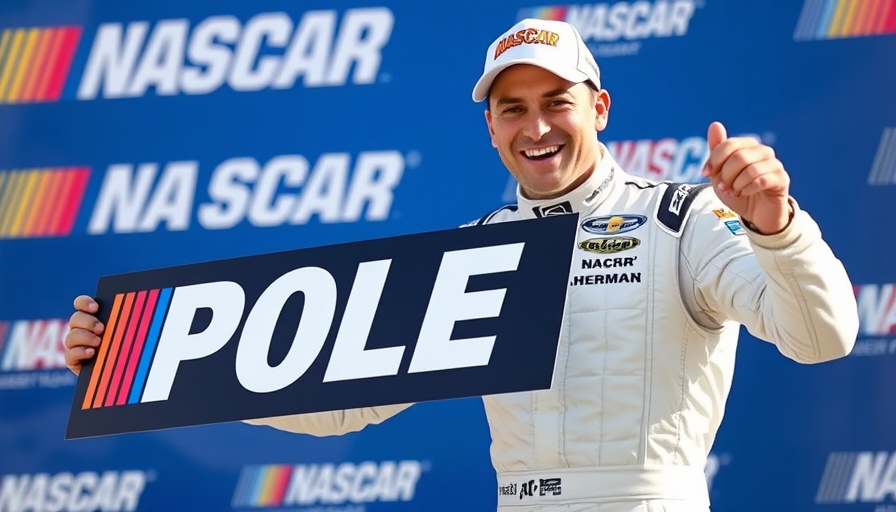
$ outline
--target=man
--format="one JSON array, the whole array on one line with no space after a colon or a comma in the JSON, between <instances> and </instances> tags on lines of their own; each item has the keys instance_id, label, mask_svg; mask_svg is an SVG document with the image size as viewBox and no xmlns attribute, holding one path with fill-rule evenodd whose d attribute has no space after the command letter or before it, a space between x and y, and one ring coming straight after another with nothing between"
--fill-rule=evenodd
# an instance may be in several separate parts
<instances>
[{"instance_id":1,"label":"man","mask_svg":"<svg viewBox=\"0 0 896 512\"><path fill-rule=\"evenodd\" d=\"M856 304L847 273L822 239L816 224L789 195L789 177L771 148L749 138L728 138L720 122L708 127L710 155L703 171L711 186L653 182L626 174L596 137L607 125L611 97L601 86L598 66L576 30L563 22L526 19L499 37L488 49L484 71L473 91L474 101L488 101L485 116L492 144L518 183L518 204L497 210L475 223L486 224L557 214L578 214L580 223L552 389L483 397L492 437L491 456L498 477L498 508L510 510L618 511L709 510L709 499L703 469L722 417L732 377L739 326L776 345L782 354L801 363L817 363L848 355L858 332ZM382 421L409 406L392 406L251 420L286 430L324 436L354 431ZM76 372L98 344L102 327L93 315L97 304L79 296L66 340L68 365Z\"/></svg>"}]
</instances>

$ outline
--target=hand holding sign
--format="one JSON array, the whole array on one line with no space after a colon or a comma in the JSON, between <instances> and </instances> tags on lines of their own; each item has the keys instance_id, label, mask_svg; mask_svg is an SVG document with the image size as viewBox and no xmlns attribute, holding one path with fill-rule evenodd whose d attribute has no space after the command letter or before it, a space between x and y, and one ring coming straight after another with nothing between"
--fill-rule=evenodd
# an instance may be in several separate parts
<instances>
[{"instance_id":1,"label":"hand holding sign","mask_svg":"<svg viewBox=\"0 0 896 512\"><path fill-rule=\"evenodd\" d=\"M80 373L82 362L94 356L101 341L100 337L104 330L104 325L94 316L98 309L97 303L90 297L81 294L74 301L75 312L71 317L69 323L69 330L64 340L64 344L66 348L65 359L66 364L71 371L77 375Z\"/></svg>"},{"instance_id":2,"label":"hand holding sign","mask_svg":"<svg viewBox=\"0 0 896 512\"><path fill-rule=\"evenodd\" d=\"M98 288L99 319L90 314L90 298L78 298L67 341L69 366L74 370L83 362L67 437L81 437L236 420L548 388L551 382L577 221L570 215L264 255L102 278ZM87 359L87 348L97 347L95 359ZM539 290L538 301L531 300L531 289Z\"/></svg>"}]
</instances>

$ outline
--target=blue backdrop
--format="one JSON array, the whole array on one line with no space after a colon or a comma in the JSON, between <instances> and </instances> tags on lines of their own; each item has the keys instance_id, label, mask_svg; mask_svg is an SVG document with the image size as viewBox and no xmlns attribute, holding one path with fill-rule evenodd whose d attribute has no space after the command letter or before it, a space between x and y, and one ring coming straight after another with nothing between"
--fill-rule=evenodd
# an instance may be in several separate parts
<instances>
[{"instance_id":1,"label":"blue backdrop","mask_svg":"<svg viewBox=\"0 0 896 512\"><path fill-rule=\"evenodd\" d=\"M480 399L465 399L419 404L381 425L342 437L321 439L235 423L64 442L75 379L64 367L61 342L76 294L93 293L100 275L449 228L469 221L512 199L513 185L489 142L481 106L469 98L490 41L523 16L565 19L577 25L597 57L612 103L609 128L601 135L625 169L651 178L699 181L709 122L721 119L733 134L751 134L772 145L792 176L794 197L815 217L854 281L862 328L853 355L818 367L799 366L745 333L725 420L706 469L714 511L896 511L896 414L892 402L896 356L896 243L888 220L896 197L896 0L801 0L797 1L645 0L537 6L523 0L431 2L351 0L293 2L288 0L222 1L4 0L0 13L0 510L234 510L379 511L494 510L496 481L488 457L488 433Z\"/></svg>"}]
</instances>

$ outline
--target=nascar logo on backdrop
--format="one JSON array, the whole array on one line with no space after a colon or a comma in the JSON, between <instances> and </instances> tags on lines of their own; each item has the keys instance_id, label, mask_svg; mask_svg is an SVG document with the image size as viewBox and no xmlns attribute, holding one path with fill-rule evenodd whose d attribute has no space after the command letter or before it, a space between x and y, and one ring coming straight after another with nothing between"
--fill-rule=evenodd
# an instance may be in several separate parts
<instances>
[{"instance_id":1,"label":"nascar logo on backdrop","mask_svg":"<svg viewBox=\"0 0 896 512\"><path fill-rule=\"evenodd\" d=\"M851 354L852 357L867 356L883 356L896 354L896 284L890 283L883 284L867 284L853 286L857 302L860 324L859 337Z\"/></svg>"},{"instance_id":2,"label":"nascar logo on backdrop","mask_svg":"<svg viewBox=\"0 0 896 512\"><path fill-rule=\"evenodd\" d=\"M658 0L654 2L644 1L584 4L549 5L520 9L517 19L536 18L550 20L565 21L576 27L597 58L634 55L640 52L641 40L666 37L687 35L690 22L698 7L702 7L702 3L695 0Z\"/></svg>"},{"instance_id":3,"label":"nascar logo on backdrop","mask_svg":"<svg viewBox=\"0 0 896 512\"><path fill-rule=\"evenodd\" d=\"M80 45L83 27L40 27L7 29L0 33L0 104L43 102L65 99L128 98L143 96L153 89L158 96L211 94L225 85L238 92L252 92L267 89L288 89L296 86L319 87L375 83L379 72L383 49L390 39L394 22L393 13L386 7L347 9L340 17L336 10L309 11L296 18L284 12L260 13L243 22L232 16L211 16L192 25L185 19L102 24L96 30L92 41Z\"/></svg>"},{"instance_id":4,"label":"nascar logo on backdrop","mask_svg":"<svg viewBox=\"0 0 896 512\"><path fill-rule=\"evenodd\" d=\"M49 388L74 385L76 380L74 375L65 366L63 338L68 329L67 319L39 319L32 320L0 321L0 390L15 390L28 389L36 387Z\"/></svg>"},{"instance_id":5,"label":"nascar logo on backdrop","mask_svg":"<svg viewBox=\"0 0 896 512\"><path fill-rule=\"evenodd\" d=\"M60 27L56 28L7 29L0 32L0 103L20 103L50 101L57 101L61 96L81 33L81 27Z\"/></svg>"},{"instance_id":6,"label":"nascar logo on backdrop","mask_svg":"<svg viewBox=\"0 0 896 512\"><path fill-rule=\"evenodd\" d=\"M396 502L413 500L418 482L422 474L430 469L429 461L404 460L400 461L375 461L291 465L278 464L243 467L232 500L232 507L240 508L362 505L375 502Z\"/></svg>"},{"instance_id":7,"label":"nascar logo on backdrop","mask_svg":"<svg viewBox=\"0 0 896 512\"><path fill-rule=\"evenodd\" d=\"M90 171L87 167L30 169L10 171L0 171L0 238L21 238L67 236L71 233L77 213L80 208Z\"/></svg>"},{"instance_id":8,"label":"nascar logo on backdrop","mask_svg":"<svg viewBox=\"0 0 896 512\"><path fill-rule=\"evenodd\" d=\"M396 150L360 151L356 156L346 152L324 153L314 162L299 154L276 156L263 163L251 157L228 158L212 169L206 192L197 187L202 168L201 162L194 160L159 163L154 162L112 164L105 172L85 230L92 235L154 232L158 230L179 231L190 229L195 223L207 230L230 229L244 222L256 227L306 224L316 217L321 223L375 222L389 219L395 193L406 168L418 165L422 159L418 151L403 154ZM89 167L58 168L0 171L0 239L71 236L81 208L90 173Z\"/></svg>"},{"instance_id":9,"label":"nascar logo on backdrop","mask_svg":"<svg viewBox=\"0 0 896 512\"><path fill-rule=\"evenodd\" d=\"M887 185L896 184L896 127L889 127L884 129L874 160L872 167L867 180L869 185Z\"/></svg>"},{"instance_id":10,"label":"nascar logo on backdrop","mask_svg":"<svg viewBox=\"0 0 896 512\"><path fill-rule=\"evenodd\" d=\"M883 503L896 498L896 452L879 451L869 452L842 452L830 453L814 501L820 504L868 503ZM874 510L890 510L878 508Z\"/></svg>"},{"instance_id":11,"label":"nascar logo on backdrop","mask_svg":"<svg viewBox=\"0 0 896 512\"><path fill-rule=\"evenodd\" d=\"M300 154L279 155L261 164L252 157L236 157L225 160L212 171L207 193L210 200L193 207L200 195L196 192L200 163L194 160L170 162L161 167L158 163L116 164L107 169L87 230L89 234L151 232L165 227L169 231L187 230L193 221L206 229L229 229L244 221L258 227L305 224L317 215L321 223L335 223L385 220L389 216L395 191L407 166L420 162L419 154L413 150L404 155L395 150L362 151L354 158L348 153L324 153L313 164Z\"/></svg>"},{"instance_id":12,"label":"nascar logo on backdrop","mask_svg":"<svg viewBox=\"0 0 896 512\"><path fill-rule=\"evenodd\" d=\"M896 33L896 3L886 0L805 0L793 37L797 41L807 41L884 35Z\"/></svg>"},{"instance_id":13,"label":"nascar logo on backdrop","mask_svg":"<svg viewBox=\"0 0 896 512\"><path fill-rule=\"evenodd\" d=\"M75 474L70 472L62 472L51 475L47 473L12 475L12 474L0 476L0 511L61 511L68 512L101 510L107 512L130 512L138 509L141 497L148 483L157 479L154 471L131 470L111 471L102 472L86 471Z\"/></svg>"}]
</instances>

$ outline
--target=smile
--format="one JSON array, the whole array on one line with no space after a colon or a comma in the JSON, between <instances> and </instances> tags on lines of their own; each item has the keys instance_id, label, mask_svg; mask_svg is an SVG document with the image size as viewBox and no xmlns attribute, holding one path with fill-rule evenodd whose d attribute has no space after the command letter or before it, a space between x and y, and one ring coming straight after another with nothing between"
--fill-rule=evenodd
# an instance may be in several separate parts
<instances>
[{"instance_id":1,"label":"smile","mask_svg":"<svg viewBox=\"0 0 896 512\"><path fill-rule=\"evenodd\" d=\"M562 145L547 146L549 147L524 150L522 152L527 158L537 160L542 159L546 159L558 153L562 149Z\"/></svg>"}]
</instances>

